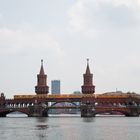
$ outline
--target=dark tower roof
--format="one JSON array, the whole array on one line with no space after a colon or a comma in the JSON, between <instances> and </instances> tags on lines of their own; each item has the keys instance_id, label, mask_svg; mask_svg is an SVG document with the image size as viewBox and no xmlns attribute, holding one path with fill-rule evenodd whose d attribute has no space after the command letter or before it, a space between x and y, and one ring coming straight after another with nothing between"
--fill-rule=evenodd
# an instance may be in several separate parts
<instances>
[{"instance_id":1,"label":"dark tower roof","mask_svg":"<svg viewBox=\"0 0 140 140\"><path fill-rule=\"evenodd\" d=\"M49 87L47 85L47 76L44 71L43 64L43 60L41 60L41 65L40 72L37 76L37 86L35 86L35 92L38 94L48 94L49 90Z\"/></svg>"},{"instance_id":2,"label":"dark tower roof","mask_svg":"<svg viewBox=\"0 0 140 140\"><path fill-rule=\"evenodd\" d=\"M95 87L93 83L93 75L94 74L90 73L89 63L89 59L87 59L87 65L85 74L83 74L83 78L85 79L83 79L82 92L84 94L93 94L95 91Z\"/></svg>"},{"instance_id":3,"label":"dark tower roof","mask_svg":"<svg viewBox=\"0 0 140 140\"><path fill-rule=\"evenodd\" d=\"M43 65L43 60L42 58L41 63L40 75L45 75Z\"/></svg>"},{"instance_id":4,"label":"dark tower roof","mask_svg":"<svg viewBox=\"0 0 140 140\"><path fill-rule=\"evenodd\" d=\"M86 74L90 74L89 61L89 59L87 59L87 63Z\"/></svg>"}]
</instances>

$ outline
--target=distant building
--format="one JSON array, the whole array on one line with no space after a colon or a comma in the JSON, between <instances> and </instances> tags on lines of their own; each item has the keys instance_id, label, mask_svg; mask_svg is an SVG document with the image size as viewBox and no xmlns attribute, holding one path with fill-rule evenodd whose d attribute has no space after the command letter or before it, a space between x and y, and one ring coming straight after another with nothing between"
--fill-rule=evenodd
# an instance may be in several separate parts
<instances>
[{"instance_id":1,"label":"distant building","mask_svg":"<svg viewBox=\"0 0 140 140\"><path fill-rule=\"evenodd\" d=\"M75 91L72 93L77 95L82 94L80 91Z\"/></svg>"},{"instance_id":2,"label":"distant building","mask_svg":"<svg viewBox=\"0 0 140 140\"><path fill-rule=\"evenodd\" d=\"M60 88L60 80L52 80L51 83L51 94L60 94L61 93ZM54 109L50 110L50 113L54 114L58 114L62 113L62 110L61 109L57 110L58 109ZM58 103L54 106L63 106L64 103ZM50 103L53 105L54 103L55 102Z\"/></svg>"},{"instance_id":3,"label":"distant building","mask_svg":"<svg viewBox=\"0 0 140 140\"><path fill-rule=\"evenodd\" d=\"M54 94L60 94L61 93L60 88L60 80L52 80L51 83L51 93Z\"/></svg>"}]
</instances>

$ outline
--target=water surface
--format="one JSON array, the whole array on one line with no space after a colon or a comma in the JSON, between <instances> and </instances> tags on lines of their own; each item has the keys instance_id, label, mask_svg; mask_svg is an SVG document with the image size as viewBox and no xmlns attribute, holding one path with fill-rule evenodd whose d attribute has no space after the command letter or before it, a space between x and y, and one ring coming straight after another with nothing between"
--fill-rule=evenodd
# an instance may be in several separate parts
<instances>
[{"instance_id":1,"label":"water surface","mask_svg":"<svg viewBox=\"0 0 140 140\"><path fill-rule=\"evenodd\" d=\"M52 116L48 118L39 118L17 117L12 117L0 118L0 140L140 140L140 117L135 117L113 116L98 116L94 118L82 118L79 116Z\"/></svg>"}]
</instances>

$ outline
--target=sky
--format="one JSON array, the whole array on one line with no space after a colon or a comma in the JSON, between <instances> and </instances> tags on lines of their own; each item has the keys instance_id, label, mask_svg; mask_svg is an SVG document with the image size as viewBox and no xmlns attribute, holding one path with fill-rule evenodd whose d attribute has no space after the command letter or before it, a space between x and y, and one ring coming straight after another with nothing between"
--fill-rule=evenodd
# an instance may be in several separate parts
<instances>
[{"instance_id":1,"label":"sky","mask_svg":"<svg viewBox=\"0 0 140 140\"><path fill-rule=\"evenodd\" d=\"M0 91L5 93L6 97L10 98L17 94L35 94L34 89L37 83L37 75L39 72L42 58L44 61L44 70L48 77L47 81L50 88L51 88L51 80L57 79L61 80L61 90L62 94L71 93L75 91L81 91L81 86L83 83L83 73L85 73L86 67L86 59L89 58L90 69L93 74L93 81L96 87L96 93L101 93L115 91L117 90L125 92L133 92L140 93L140 24L140 0L63 0L0 0Z\"/></svg>"}]
</instances>

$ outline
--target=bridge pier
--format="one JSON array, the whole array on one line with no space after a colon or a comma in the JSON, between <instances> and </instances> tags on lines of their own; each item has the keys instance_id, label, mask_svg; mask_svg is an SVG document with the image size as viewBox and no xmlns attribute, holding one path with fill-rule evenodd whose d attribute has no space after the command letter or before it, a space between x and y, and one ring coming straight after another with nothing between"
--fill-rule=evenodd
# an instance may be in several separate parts
<instances>
[{"instance_id":1,"label":"bridge pier","mask_svg":"<svg viewBox=\"0 0 140 140\"><path fill-rule=\"evenodd\" d=\"M81 117L95 117L96 112L95 111L95 96L91 94L84 94L81 101Z\"/></svg>"},{"instance_id":2,"label":"bridge pier","mask_svg":"<svg viewBox=\"0 0 140 140\"><path fill-rule=\"evenodd\" d=\"M125 115L125 116L130 117L138 117L139 115L139 108L135 106L131 106L127 108L130 110L128 111L130 112Z\"/></svg>"},{"instance_id":3,"label":"bridge pier","mask_svg":"<svg viewBox=\"0 0 140 140\"><path fill-rule=\"evenodd\" d=\"M29 115L27 116L32 117L48 117L48 110L40 105L36 105L32 106L29 106Z\"/></svg>"},{"instance_id":4,"label":"bridge pier","mask_svg":"<svg viewBox=\"0 0 140 140\"><path fill-rule=\"evenodd\" d=\"M81 105L81 117L95 117L95 109L94 105L89 104L91 105L85 104L83 105Z\"/></svg>"},{"instance_id":5,"label":"bridge pier","mask_svg":"<svg viewBox=\"0 0 140 140\"><path fill-rule=\"evenodd\" d=\"M6 114L4 113L0 113L0 117L6 117Z\"/></svg>"},{"instance_id":6,"label":"bridge pier","mask_svg":"<svg viewBox=\"0 0 140 140\"><path fill-rule=\"evenodd\" d=\"M95 110L95 98L94 97L92 98L87 97L83 97L81 104L81 117L95 117L95 113L96 115Z\"/></svg>"}]
</instances>

